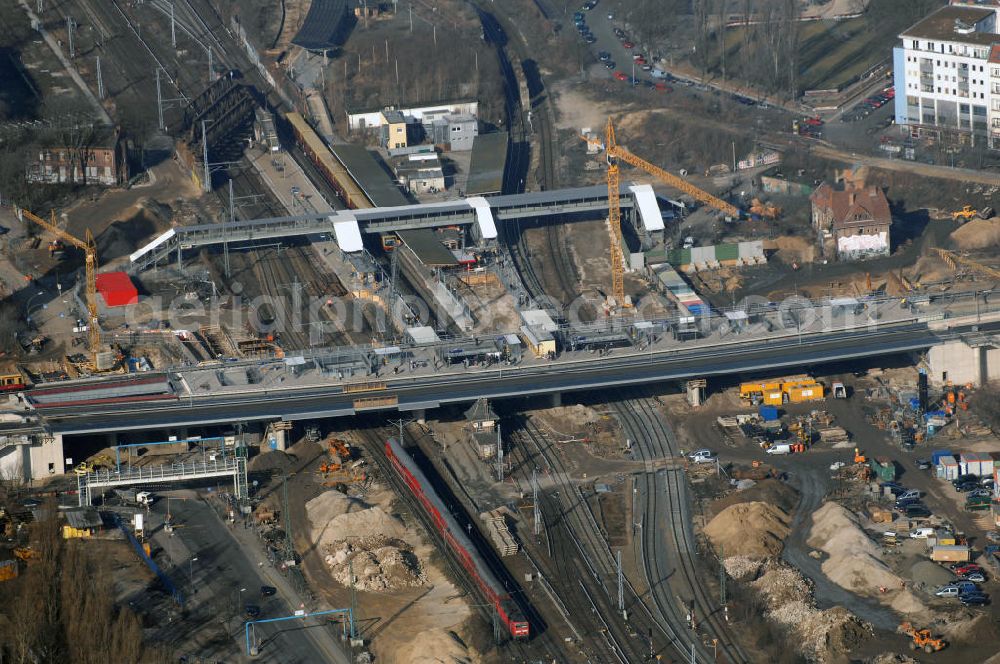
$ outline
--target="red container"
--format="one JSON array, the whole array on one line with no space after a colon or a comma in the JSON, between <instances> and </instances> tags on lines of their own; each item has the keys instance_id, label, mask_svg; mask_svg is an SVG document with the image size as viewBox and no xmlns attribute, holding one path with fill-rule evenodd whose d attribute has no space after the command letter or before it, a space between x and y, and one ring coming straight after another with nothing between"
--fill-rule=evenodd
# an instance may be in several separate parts
<instances>
[{"instance_id":1,"label":"red container","mask_svg":"<svg viewBox=\"0 0 1000 664\"><path fill-rule=\"evenodd\" d=\"M96 279L96 286L108 307L124 306L138 302L138 292L127 274L119 271L97 274Z\"/></svg>"}]
</instances>

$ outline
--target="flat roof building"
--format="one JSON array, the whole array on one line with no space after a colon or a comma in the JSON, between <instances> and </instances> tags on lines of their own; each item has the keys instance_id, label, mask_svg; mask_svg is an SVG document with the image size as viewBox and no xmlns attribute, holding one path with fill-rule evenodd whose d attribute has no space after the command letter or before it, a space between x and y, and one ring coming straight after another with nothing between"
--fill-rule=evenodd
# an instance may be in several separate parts
<instances>
[{"instance_id":1,"label":"flat roof building","mask_svg":"<svg viewBox=\"0 0 1000 664\"><path fill-rule=\"evenodd\" d=\"M894 48L895 122L913 135L977 145L984 144L1000 149L1000 86L996 82L1000 74L1000 53L993 64L994 45L1000 44L997 15L1000 8L996 2L974 2L970 0L950 4L935 11L900 34L901 45Z\"/></svg>"}]
</instances>

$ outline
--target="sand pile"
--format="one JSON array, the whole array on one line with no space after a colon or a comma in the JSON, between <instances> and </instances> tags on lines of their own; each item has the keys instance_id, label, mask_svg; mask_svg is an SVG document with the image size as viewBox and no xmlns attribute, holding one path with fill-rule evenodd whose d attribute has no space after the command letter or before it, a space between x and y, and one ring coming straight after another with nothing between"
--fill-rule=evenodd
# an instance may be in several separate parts
<instances>
[{"instance_id":1,"label":"sand pile","mask_svg":"<svg viewBox=\"0 0 1000 664\"><path fill-rule=\"evenodd\" d=\"M749 502L732 505L723 510L706 525L704 531L717 549L721 547L725 556L741 556L766 558L778 555L783 547L783 541L789 531L789 516L782 510L765 502Z\"/></svg>"},{"instance_id":2,"label":"sand pile","mask_svg":"<svg viewBox=\"0 0 1000 664\"><path fill-rule=\"evenodd\" d=\"M426 580L419 561L408 544L398 539L390 539L383 536L375 536L346 541L342 541L330 547L324 561L331 569L332 577L346 587L350 587L352 570L354 575L356 588L365 591L382 592L426 585Z\"/></svg>"},{"instance_id":3,"label":"sand pile","mask_svg":"<svg viewBox=\"0 0 1000 664\"><path fill-rule=\"evenodd\" d=\"M905 655L898 654L893 652L885 652L871 658L864 660L864 664L918 664L917 660Z\"/></svg>"},{"instance_id":4,"label":"sand pile","mask_svg":"<svg viewBox=\"0 0 1000 664\"><path fill-rule=\"evenodd\" d=\"M865 636L871 633L872 628L842 607L822 610L815 607L810 584L797 570L780 561L772 561L765 564L761 576L750 585L764 596L768 607L767 617L789 630L797 639L799 651L811 660L825 662L853 649Z\"/></svg>"},{"instance_id":5,"label":"sand pile","mask_svg":"<svg viewBox=\"0 0 1000 664\"><path fill-rule=\"evenodd\" d=\"M321 548L330 546L336 542L355 537L363 538L381 535L388 538L402 539L405 535L405 529L401 521L387 514L379 506L371 506L360 500L349 497L334 489L323 493L307 503L306 508L309 519L313 527L312 540Z\"/></svg>"},{"instance_id":6,"label":"sand pile","mask_svg":"<svg viewBox=\"0 0 1000 664\"><path fill-rule=\"evenodd\" d=\"M926 608L914 594L904 586L903 580L891 571L883 561L880 547L872 541L860 526L857 517L839 504L827 502L812 515L813 523L808 541L809 545L828 554L821 566L822 571L831 581L852 592L877 598L900 613L909 614L924 612Z\"/></svg>"},{"instance_id":7,"label":"sand pile","mask_svg":"<svg viewBox=\"0 0 1000 664\"><path fill-rule=\"evenodd\" d=\"M814 261L816 252L815 244L809 237L781 236L776 238L767 245L765 245L765 249L775 249L772 257L786 264L796 263L801 264Z\"/></svg>"},{"instance_id":8,"label":"sand pile","mask_svg":"<svg viewBox=\"0 0 1000 664\"><path fill-rule=\"evenodd\" d=\"M1000 245L1000 216L987 220L975 219L963 225L951 233L951 238L956 248L960 250L967 250L984 249Z\"/></svg>"},{"instance_id":9,"label":"sand pile","mask_svg":"<svg viewBox=\"0 0 1000 664\"><path fill-rule=\"evenodd\" d=\"M728 575L733 578L739 580L755 578L764 564L763 559L746 556L732 556L724 559L723 564Z\"/></svg>"},{"instance_id":10,"label":"sand pile","mask_svg":"<svg viewBox=\"0 0 1000 664\"><path fill-rule=\"evenodd\" d=\"M393 661L403 664L472 664L473 660L467 647L452 634L443 630L427 630L419 634L408 643L405 647L397 649Z\"/></svg>"}]
</instances>

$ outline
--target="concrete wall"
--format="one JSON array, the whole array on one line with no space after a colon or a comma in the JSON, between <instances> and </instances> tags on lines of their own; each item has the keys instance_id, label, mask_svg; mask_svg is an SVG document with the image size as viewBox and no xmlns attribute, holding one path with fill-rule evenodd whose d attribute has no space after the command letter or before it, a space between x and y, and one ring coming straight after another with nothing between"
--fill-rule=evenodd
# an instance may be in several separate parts
<instances>
[{"instance_id":1,"label":"concrete wall","mask_svg":"<svg viewBox=\"0 0 1000 664\"><path fill-rule=\"evenodd\" d=\"M35 442L30 448L30 458L31 480L39 480L54 475L64 474L65 470L65 459L62 435L56 435L51 438L44 438L42 443ZM74 459L74 463L78 463L84 459Z\"/></svg>"},{"instance_id":2,"label":"concrete wall","mask_svg":"<svg viewBox=\"0 0 1000 664\"><path fill-rule=\"evenodd\" d=\"M1000 380L1000 349L987 347L973 348L960 341L952 341L931 348L928 357L930 367L929 380L933 385L943 385L950 381L953 384L960 385L971 383L978 386L985 381Z\"/></svg>"}]
</instances>

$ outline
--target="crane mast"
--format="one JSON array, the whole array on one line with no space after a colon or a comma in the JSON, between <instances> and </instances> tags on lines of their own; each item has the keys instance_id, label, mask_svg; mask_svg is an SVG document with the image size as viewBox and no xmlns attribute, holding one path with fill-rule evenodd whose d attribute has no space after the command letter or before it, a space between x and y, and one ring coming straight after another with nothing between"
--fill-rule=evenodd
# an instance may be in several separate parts
<instances>
[{"instance_id":1,"label":"crane mast","mask_svg":"<svg viewBox=\"0 0 1000 664\"><path fill-rule=\"evenodd\" d=\"M20 218L28 220L40 226L54 235L83 251L85 259L85 285L86 301L88 312L88 330L89 346L93 359L95 371L98 367L97 356L100 349L100 331L98 319L98 310L96 284L97 262L96 243L90 230L86 231L85 240L81 240L57 226L55 211L51 211L51 220L48 221L23 208L18 208L17 213Z\"/></svg>"}]
</instances>

